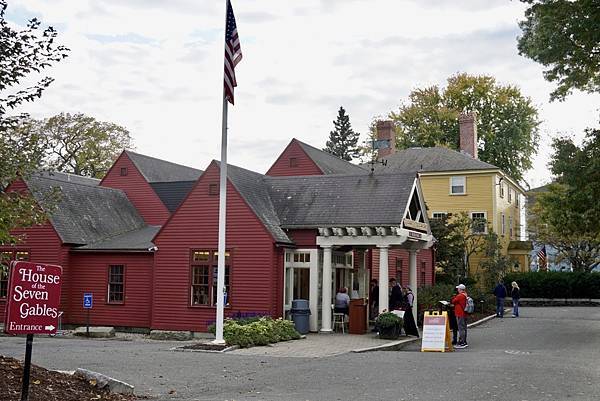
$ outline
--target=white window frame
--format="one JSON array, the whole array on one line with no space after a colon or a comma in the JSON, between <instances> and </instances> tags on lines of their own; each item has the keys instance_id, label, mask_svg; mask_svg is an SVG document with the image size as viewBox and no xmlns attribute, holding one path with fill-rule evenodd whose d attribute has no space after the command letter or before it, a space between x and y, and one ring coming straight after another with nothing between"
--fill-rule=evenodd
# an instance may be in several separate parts
<instances>
[{"instance_id":1,"label":"white window frame","mask_svg":"<svg viewBox=\"0 0 600 401\"><path fill-rule=\"evenodd\" d=\"M446 217L448 216L448 212L442 211L434 211L436 212L432 212L431 218L434 219L438 219L442 217ZM435 215L440 215L442 216L437 216Z\"/></svg>"},{"instance_id":2,"label":"white window frame","mask_svg":"<svg viewBox=\"0 0 600 401\"><path fill-rule=\"evenodd\" d=\"M449 194L452 195L465 195L467 192L466 186L467 178L466 176L451 176L449 179ZM453 179L462 179L463 183L463 192L458 192L454 193L453 190Z\"/></svg>"},{"instance_id":3,"label":"white window frame","mask_svg":"<svg viewBox=\"0 0 600 401\"><path fill-rule=\"evenodd\" d=\"M500 185L500 197L503 198L504 198L504 194L505 190L504 187L504 183L501 182Z\"/></svg>"},{"instance_id":4,"label":"white window frame","mask_svg":"<svg viewBox=\"0 0 600 401\"><path fill-rule=\"evenodd\" d=\"M501 213L501 235L505 235L506 231L506 227L505 214L503 213Z\"/></svg>"},{"instance_id":5,"label":"white window frame","mask_svg":"<svg viewBox=\"0 0 600 401\"><path fill-rule=\"evenodd\" d=\"M512 203L512 191L509 185L508 187L508 203Z\"/></svg>"},{"instance_id":6,"label":"white window frame","mask_svg":"<svg viewBox=\"0 0 600 401\"><path fill-rule=\"evenodd\" d=\"M488 233L488 224L487 212L485 211L471 211L469 215L472 221L473 219L474 221L473 215L476 214L483 214L483 216L485 220L484 231L482 232L473 232L473 234L479 234L484 235Z\"/></svg>"}]
</instances>

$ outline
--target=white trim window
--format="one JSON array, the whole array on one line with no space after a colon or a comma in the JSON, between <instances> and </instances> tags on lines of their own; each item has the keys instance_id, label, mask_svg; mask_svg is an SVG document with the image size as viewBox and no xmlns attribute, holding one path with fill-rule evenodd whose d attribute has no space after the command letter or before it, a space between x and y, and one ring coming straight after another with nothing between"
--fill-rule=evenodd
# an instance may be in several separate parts
<instances>
[{"instance_id":1,"label":"white trim window","mask_svg":"<svg viewBox=\"0 0 600 401\"><path fill-rule=\"evenodd\" d=\"M472 222L472 232L475 234L487 234L487 212L471 212L470 215Z\"/></svg>"},{"instance_id":2,"label":"white trim window","mask_svg":"<svg viewBox=\"0 0 600 401\"><path fill-rule=\"evenodd\" d=\"M440 219L440 220L448 216L448 213L446 212L432 212L432 219Z\"/></svg>"},{"instance_id":3,"label":"white trim window","mask_svg":"<svg viewBox=\"0 0 600 401\"><path fill-rule=\"evenodd\" d=\"M506 231L506 226L505 215L503 212L501 215L501 235L505 235Z\"/></svg>"},{"instance_id":4,"label":"white trim window","mask_svg":"<svg viewBox=\"0 0 600 401\"><path fill-rule=\"evenodd\" d=\"M466 177L464 176L454 176L450 177L450 194L453 195L461 195L466 194Z\"/></svg>"},{"instance_id":5,"label":"white trim window","mask_svg":"<svg viewBox=\"0 0 600 401\"><path fill-rule=\"evenodd\" d=\"M509 216L509 234L511 240L513 237L513 217L511 216Z\"/></svg>"},{"instance_id":6,"label":"white trim window","mask_svg":"<svg viewBox=\"0 0 600 401\"><path fill-rule=\"evenodd\" d=\"M499 186L500 186L500 197L503 198L504 198L505 189L504 188L504 183L501 182Z\"/></svg>"},{"instance_id":7,"label":"white trim window","mask_svg":"<svg viewBox=\"0 0 600 401\"><path fill-rule=\"evenodd\" d=\"M509 186L508 188L508 203L511 203L512 201L512 190Z\"/></svg>"}]
</instances>

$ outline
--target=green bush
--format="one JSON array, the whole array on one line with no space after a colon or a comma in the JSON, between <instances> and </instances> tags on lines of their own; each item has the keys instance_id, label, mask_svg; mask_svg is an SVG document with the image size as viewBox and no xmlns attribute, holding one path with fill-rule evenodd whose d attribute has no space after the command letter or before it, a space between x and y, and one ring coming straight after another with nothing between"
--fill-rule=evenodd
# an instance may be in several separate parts
<instances>
[{"instance_id":1,"label":"green bush","mask_svg":"<svg viewBox=\"0 0 600 401\"><path fill-rule=\"evenodd\" d=\"M279 319L275 320L269 317L258 317L238 320L230 319L226 319L224 323L223 336L228 345L238 345L245 348L255 346L261 346L282 341L287 341L300 338L300 334L296 331L292 322L287 320Z\"/></svg>"},{"instance_id":2,"label":"green bush","mask_svg":"<svg viewBox=\"0 0 600 401\"><path fill-rule=\"evenodd\" d=\"M389 312L385 312L378 315L376 319L376 326L381 329L383 329L398 326L402 327L403 319L396 314Z\"/></svg>"},{"instance_id":3,"label":"green bush","mask_svg":"<svg viewBox=\"0 0 600 401\"><path fill-rule=\"evenodd\" d=\"M418 312L417 321L419 325L422 325L424 312L432 310L437 311L440 309L439 301L445 300L450 301L452 297L456 294L455 289L455 285L449 284L437 284L433 286L427 286L419 288L417 298ZM467 285L467 294L474 300L476 313L491 313L495 311L495 299L491 291L480 290L475 284L471 286Z\"/></svg>"},{"instance_id":4,"label":"green bush","mask_svg":"<svg viewBox=\"0 0 600 401\"><path fill-rule=\"evenodd\" d=\"M568 272L524 272L520 273L510 273L505 276L504 280L508 289L510 289L510 283L516 280L521 290L521 297L530 298L549 298L558 299L573 298L596 299L600 298L600 273Z\"/></svg>"}]
</instances>

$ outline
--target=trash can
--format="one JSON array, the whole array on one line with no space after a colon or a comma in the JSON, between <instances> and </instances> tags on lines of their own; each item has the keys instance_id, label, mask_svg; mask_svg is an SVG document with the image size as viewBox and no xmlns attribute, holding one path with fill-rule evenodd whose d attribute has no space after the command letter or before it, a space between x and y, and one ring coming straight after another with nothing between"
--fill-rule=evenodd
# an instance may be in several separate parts
<instances>
[{"instance_id":1,"label":"trash can","mask_svg":"<svg viewBox=\"0 0 600 401\"><path fill-rule=\"evenodd\" d=\"M309 331L309 317L311 313L308 300L301 299L297 299L292 301L292 307L290 311L290 314L294 322L295 328L300 334L307 334Z\"/></svg>"}]
</instances>

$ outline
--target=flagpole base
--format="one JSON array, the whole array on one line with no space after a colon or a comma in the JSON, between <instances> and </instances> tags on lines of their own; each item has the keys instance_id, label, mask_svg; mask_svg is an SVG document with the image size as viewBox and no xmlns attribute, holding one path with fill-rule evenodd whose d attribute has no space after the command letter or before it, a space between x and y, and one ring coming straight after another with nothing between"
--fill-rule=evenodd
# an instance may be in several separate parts
<instances>
[{"instance_id":1,"label":"flagpole base","mask_svg":"<svg viewBox=\"0 0 600 401\"><path fill-rule=\"evenodd\" d=\"M214 339L216 340L211 341L211 344L218 345L224 345L226 344L225 340L220 340Z\"/></svg>"}]
</instances>

